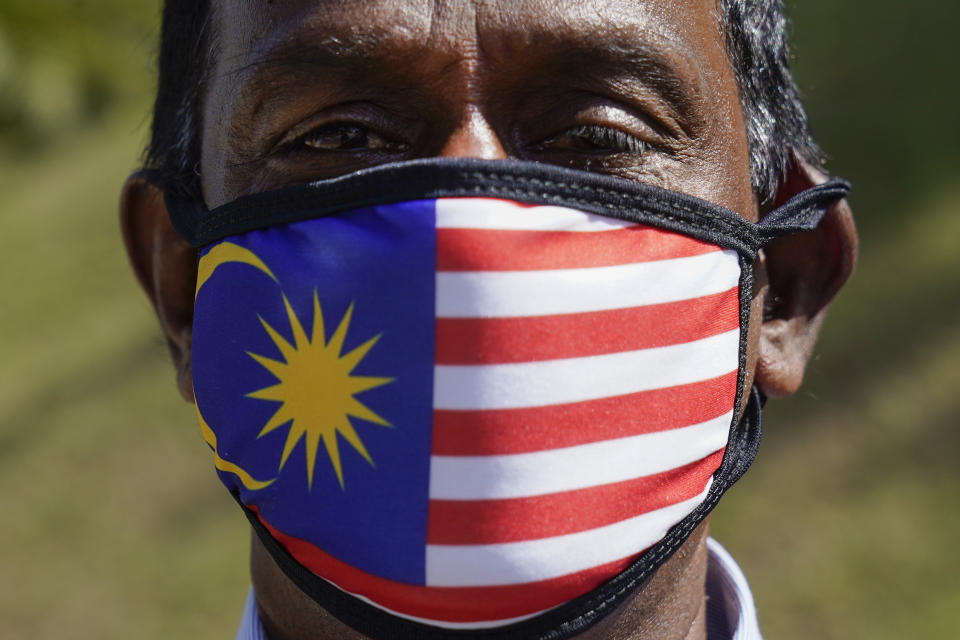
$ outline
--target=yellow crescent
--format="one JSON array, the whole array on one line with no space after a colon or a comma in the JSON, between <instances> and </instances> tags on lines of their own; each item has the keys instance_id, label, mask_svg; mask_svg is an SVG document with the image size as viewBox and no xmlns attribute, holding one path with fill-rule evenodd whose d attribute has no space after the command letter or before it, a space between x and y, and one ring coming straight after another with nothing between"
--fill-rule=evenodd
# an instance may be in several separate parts
<instances>
[{"instance_id":1,"label":"yellow crescent","mask_svg":"<svg viewBox=\"0 0 960 640\"><path fill-rule=\"evenodd\" d=\"M223 264L233 262L248 264L262 271L276 282L276 277L261 259L250 250L230 242L225 242L218 245L205 254L199 261L198 268L196 295L213 274L216 269ZM215 458L215 467L222 471L234 474L248 490L261 490L270 485L274 480L263 481L255 479L245 470L236 464L222 458L217 450L217 439L215 433L205 420L197 407L197 414L202 434L209 447L213 450Z\"/></svg>"},{"instance_id":2,"label":"yellow crescent","mask_svg":"<svg viewBox=\"0 0 960 640\"><path fill-rule=\"evenodd\" d=\"M197 414L203 436L209 447L213 450L215 458L215 468L236 475L243 485L250 490L260 490L270 485L274 480L263 481L257 480L251 476L248 472L239 466L222 458L217 451L217 439L214 432L204 419L197 407Z\"/></svg>"},{"instance_id":3,"label":"yellow crescent","mask_svg":"<svg viewBox=\"0 0 960 640\"><path fill-rule=\"evenodd\" d=\"M226 263L234 262L247 264L259 269L276 282L277 278L260 258L250 250L230 242L224 242L214 247L201 258L198 265L197 283L195 295L199 293L200 289L209 279L217 268Z\"/></svg>"}]
</instances>

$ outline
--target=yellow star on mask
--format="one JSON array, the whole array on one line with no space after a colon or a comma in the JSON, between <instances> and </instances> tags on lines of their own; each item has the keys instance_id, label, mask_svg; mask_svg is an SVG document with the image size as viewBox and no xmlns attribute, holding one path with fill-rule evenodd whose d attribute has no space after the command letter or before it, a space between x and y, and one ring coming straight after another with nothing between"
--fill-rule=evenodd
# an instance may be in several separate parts
<instances>
[{"instance_id":1,"label":"yellow star on mask","mask_svg":"<svg viewBox=\"0 0 960 640\"><path fill-rule=\"evenodd\" d=\"M348 417L355 417L389 428L389 423L355 398L355 394L390 383L394 378L354 376L353 371L379 339L379 334L345 354L341 354L353 311L353 303L349 307L329 341L325 342L324 321L319 301L314 291L314 323L309 339L287 298L283 298L294 340L292 345L261 317L261 323L286 361L279 361L249 352L250 356L278 379L278 384L247 394L248 397L283 403L261 430L260 437L286 424L290 424L279 466L282 470L290 454L301 438L305 438L308 488L312 489L312 482L319 444L322 440L342 490L344 481L337 433L347 442L370 464L374 463Z\"/></svg>"}]
</instances>

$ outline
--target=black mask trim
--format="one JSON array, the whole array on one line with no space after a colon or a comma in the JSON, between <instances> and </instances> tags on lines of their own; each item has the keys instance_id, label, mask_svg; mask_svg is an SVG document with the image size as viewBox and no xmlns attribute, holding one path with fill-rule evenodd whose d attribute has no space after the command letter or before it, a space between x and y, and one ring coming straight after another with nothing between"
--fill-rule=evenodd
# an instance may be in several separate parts
<instances>
[{"instance_id":1,"label":"black mask trim","mask_svg":"<svg viewBox=\"0 0 960 640\"><path fill-rule=\"evenodd\" d=\"M621 178L526 161L433 158L381 165L337 178L246 196L209 211L202 202L182 200L168 193L164 197L174 228L191 246L200 247L232 235L266 227L330 215L348 209L413 199L447 197L500 197L538 204L568 206L599 215L649 224L688 235L735 250L752 262L758 249L782 235L814 229L830 204L845 196L851 185L836 178L798 195L754 224L732 211L692 196Z\"/></svg>"}]
</instances>

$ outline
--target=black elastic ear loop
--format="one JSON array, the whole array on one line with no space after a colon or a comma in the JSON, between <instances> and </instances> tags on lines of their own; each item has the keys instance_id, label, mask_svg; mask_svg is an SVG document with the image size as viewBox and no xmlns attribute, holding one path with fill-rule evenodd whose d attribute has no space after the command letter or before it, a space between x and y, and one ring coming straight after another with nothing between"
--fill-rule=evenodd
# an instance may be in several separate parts
<instances>
[{"instance_id":1,"label":"black elastic ear loop","mask_svg":"<svg viewBox=\"0 0 960 640\"><path fill-rule=\"evenodd\" d=\"M815 229L823 219L828 209L839 199L846 197L851 188L850 182L835 178L803 191L790 199L785 203L762 218L757 225L757 238L760 248L777 239L793 233L811 231Z\"/></svg>"},{"instance_id":2,"label":"black elastic ear loop","mask_svg":"<svg viewBox=\"0 0 960 640\"><path fill-rule=\"evenodd\" d=\"M164 201L172 225L177 233L188 243L194 247L202 246L203 242L199 230L201 218L208 210L202 200L187 200L173 195L167 191L164 191Z\"/></svg>"}]
</instances>

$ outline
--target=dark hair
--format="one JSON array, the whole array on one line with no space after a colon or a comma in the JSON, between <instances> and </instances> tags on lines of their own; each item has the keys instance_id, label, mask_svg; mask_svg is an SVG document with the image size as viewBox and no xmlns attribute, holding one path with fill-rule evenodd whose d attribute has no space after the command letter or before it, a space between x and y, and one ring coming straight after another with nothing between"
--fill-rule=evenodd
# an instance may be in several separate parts
<instances>
[{"instance_id":1,"label":"dark hair","mask_svg":"<svg viewBox=\"0 0 960 640\"><path fill-rule=\"evenodd\" d=\"M201 198L200 167L201 115L203 93L213 61L212 52L212 19L209 0L165 0L162 19L160 49L158 59L158 82L151 129L151 139L145 151L145 167L151 174L155 185L183 198Z\"/></svg>"},{"instance_id":2,"label":"dark hair","mask_svg":"<svg viewBox=\"0 0 960 640\"><path fill-rule=\"evenodd\" d=\"M781 0L720 0L722 24L725 30L728 52L738 82L750 152L752 185L760 201L770 201L795 155L818 167L823 163L821 153L810 133L807 117L790 71L787 27ZM199 170L200 154L200 113L204 88L213 58L212 23L209 0L165 0L158 67L159 78L151 131L151 139L145 153L145 165L159 187L186 198L199 198L201 194Z\"/></svg>"}]
</instances>

